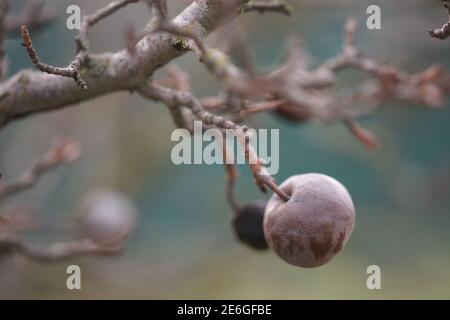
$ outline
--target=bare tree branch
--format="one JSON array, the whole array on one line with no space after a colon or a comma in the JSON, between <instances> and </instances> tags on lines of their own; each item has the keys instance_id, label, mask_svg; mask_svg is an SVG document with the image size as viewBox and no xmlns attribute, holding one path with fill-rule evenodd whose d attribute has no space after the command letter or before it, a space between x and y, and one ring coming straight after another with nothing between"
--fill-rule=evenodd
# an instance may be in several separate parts
<instances>
[{"instance_id":1,"label":"bare tree branch","mask_svg":"<svg viewBox=\"0 0 450 320\"><path fill-rule=\"evenodd\" d=\"M224 137L222 145L223 159L225 160L223 161L226 174L226 188L225 188L227 200L230 206L235 213L239 209L239 205L235 197L235 184L239 174L234 162L233 152L229 147L225 137Z\"/></svg>"},{"instance_id":2,"label":"bare tree branch","mask_svg":"<svg viewBox=\"0 0 450 320\"><path fill-rule=\"evenodd\" d=\"M329 122L343 119L352 118L371 113L387 99L397 99L419 104L423 104L430 107L438 107L442 105L446 90L443 82L444 76L442 68L438 66L432 66L419 73L409 74L391 65L384 64L376 60L364 57L354 45L354 35L356 28L356 22L350 18L347 23L342 53L332 58L313 70L308 70L300 66L296 66L288 63L271 74L268 79L279 84L274 90L273 96L286 99L290 104L295 105L309 113L310 117ZM335 84L338 73L348 68L352 68L363 71L370 76L370 80L356 87L351 91L341 93L331 90ZM368 103L366 108L362 108L358 103ZM359 106L353 109L352 106Z\"/></svg>"},{"instance_id":3,"label":"bare tree branch","mask_svg":"<svg viewBox=\"0 0 450 320\"><path fill-rule=\"evenodd\" d=\"M376 138L373 133L357 124L354 120L348 118L343 121L346 126L347 126L349 130L355 137L357 139L364 145L368 148L371 149L376 149L380 146Z\"/></svg>"},{"instance_id":4,"label":"bare tree branch","mask_svg":"<svg viewBox=\"0 0 450 320\"><path fill-rule=\"evenodd\" d=\"M81 69L87 61L89 57L88 54L88 29L105 18L129 4L138 2L140 0L119 0L112 2L107 6L98 10L94 14L83 17L81 28L79 34L76 39L76 55L73 61L65 68L54 67L50 65L41 62L39 57L33 47L31 38L26 25L22 25L21 32L23 43L31 59L37 68L42 71L51 74L66 77L73 78L78 85L83 89L87 89L87 84L81 77Z\"/></svg>"},{"instance_id":5,"label":"bare tree branch","mask_svg":"<svg viewBox=\"0 0 450 320\"><path fill-rule=\"evenodd\" d=\"M292 8L286 3L276 0L268 2L260 1L255 1L251 0L242 8L243 12L249 12L256 11L263 14L263 13L270 12L274 12L286 15L288 16L292 14Z\"/></svg>"},{"instance_id":6,"label":"bare tree branch","mask_svg":"<svg viewBox=\"0 0 450 320\"><path fill-rule=\"evenodd\" d=\"M166 0L145 0L150 8L153 17L160 21L166 20L167 18L168 11L167 4Z\"/></svg>"},{"instance_id":7,"label":"bare tree branch","mask_svg":"<svg viewBox=\"0 0 450 320\"><path fill-rule=\"evenodd\" d=\"M264 98L275 98L275 106L284 111L288 110L295 117L301 115L300 119L313 118L328 122L342 120L352 134L367 147L373 149L379 146L373 134L356 124L352 119L359 116L373 112L386 98L393 98L410 101L419 104L423 103L432 107L441 106L445 89L439 82L442 78L442 68L435 66L431 67L420 73L410 75L392 66L383 64L375 60L363 57L355 45L355 34L357 25L355 20L349 19L346 24L346 29L342 53L330 59L312 71L305 69L306 65L299 58L300 53L296 48L292 48L291 56L285 65L275 72L267 77L255 77L237 68L224 53L218 50L208 48L202 39L193 34L188 30L174 26L171 22L160 20L156 30L163 31L186 38L183 42L183 47L196 53L209 70L221 81L230 94L236 93L240 96L244 106L239 115L252 113L274 108L272 100L261 106L253 107L248 112L248 102L241 98L264 93ZM330 87L334 86L337 74L341 71L350 67L362 70L379 82L367 82L352 91L341 94L330 94ZM366 108L351 109L350 106L362 103L368 104ZM281 102L280 98L284 98L285 103Z\"/></svg>"},{"instance_id":8,"label":"bare tree branch","mask_svg":"<svg viewBox=\"0 0 450 320\"><path fill-rule=\"evenodd\" d=\"M137 92L146 99L161 102L167 106L177 126L190 128L196 119L201 120L204 127L233 131L240 144L257 186L264 192L269 188L286 202L291 197L279 187L250 143L251 132L242 122L247 116L264 111L273 111L286 118L297 122L314 120L343 123L355 138L371 149L379 146L374 134L356 123L355 118L372 113L387 99L396 99L432 107L439 107L450 90L441 67L432 66L418 73L408 73L398 68L364 56L355 45L356 20L350 19L346 23L342 49L340 53L314 68L310 66L302 45L297 40L291 43L288 56L275 71L267 74L258 74L253 70L249 54L246 50L240 51L244 67L240 67L232 61L230 52L211 48L205 43L205 38L223 24L235 18L242 12L276 12L290 16L292 8L278 1L266 2L242 0L196 0L173 20L169 21L166 0L117 0L89 15L83 16L81 29L76 39L76 56L67 67L60 68L42 62L33 46L27 25L40 25L44 20L43 1L31 0L22 18L21 33L23 44L33 63L42 72L23 71L0 84L0 128L15 120L34 114L63 108L117 91ZM0 232L0 253L6 251L17 253L38 261L53 261L82 254L116 253L120 248L108 245L124 240L132 229L133 222L109 242L94 242L98 229L108 235L104 221L113 222L110 226L116 235L115 219L106 219L103 203L98 213L100 217L87 221L85 230L89 239L80 240L39 246L30 244L9 232ZM126 48L113 53L91 54L89 48L88 33L91 27L128 5L140 1L147 3L152 17L139 38L130 28L126 34ZM195 52L199 60L220 83L222 91L216 96L199 99L192 93L189 76L177 67L169 68L168 78L158 82L152 79L153 73L187 51ZM28 171L12 183L0 185L0 201L35 185L44 174L63 163L73 160L79 153L78 145L67 139L54 147ZM227 176L226 194L231 206L237 211L238 205L233 193L238 172L230 159L231 155L225 139L222 146ZM351 68L362 71L368 79L350 89L340 90L336 83L341 71ZM0 0L0 61L4 59L3 38L11 27L6 16L6 0ZM441 28L430 32L431 36L444 39L450 34L450 21ZM242 38L237 40L237 46L245 44ZM112 213L107 205L107 214Z\"/></svg>"},{"instance_id":9,"label":"bare tree branch","mask_svg":"<svg viewBox=\"0 0 450 320\"><path fill-rule=\"evenodd\" d=\"M80 153L80 147L75 141L68 139L64 139L59 141L38 161L26 172L15 181L7 184L0 183L0 202L6 198L12 195L34 186L44 174L54 169L62 164L73 161L73 160L77 159Z\"/></svg>"},{"instance_id":10,"label":"bare tree branch","mask_svg":"<svg viewBox=\"0 0 450 320\"><path fill-rule=\"evenodd\" d=\"M240 126L235 123L220 116L211 113L205 110L199 100L195 98L190 92L177 91L154 84L149 84L141 88L140 93L145 97L149 99L163 102L170 108L188 107L194 115L206 125L210 125L222 129L232 129L243 147L245 154L245 158L253 174L256 184L260 187L262 191L266 191L266 186L270 188L284 199L289 199L289 196L284 193L276 184L263 165L256 152L249 142L248 128L245 126Z\"/></svg>"},{"instance_id":11,"label":"bare tree branch","mask_svg":"<svg viewBox=\"0 0 450 320\"><path fill-rule=\"evenodd\" d=\"M26 49L30 58L37 68L43 72L55 75L66 77L73 78L78 85L84 89L88 89L86 83L81 79L79 67L78 69L73 62L67 67L63 68L51 66L42 62L41 61L34 48L27 28L24 24L21 29L21 33L23 41L23 45Z\"/></svg>"},{"instance_id":12,"label":"bare tree branch","mask_svg":"<svg viewBox=\"0 0 450 320\"><path fill-rule=\"evenodd\" d=\"M22 71L8 80L0 86L0 127L12 121L37 113L58 109L110 93L120 91L131 91L138 90L155 71L185 52L176 49L174 45L177 41L176 37L168 34L150 33L137 43L135 53L131 57L127 49L112 53L107 53L96 55L90 55L89 61L82 70L84 81L89 84L88 90L83 90L72 81L58 76L38 72ZM237 16L241 7L245 0L214 1L210 0L196 0L171 22L181 28L190 26L193 32L202 37L206 36L225 22Z\"/></svg>"},{"instance_id":13,"label":"bare tree branch","mask_svg":"<svg viewBox=\"0 0 450 320\"><path fill-rule=\"evenodd\" d=\"M101 246L89 239L77 240L66 242L54 243L46 245L39 245L28 243L20 237L14 235L0 234L0 258L6 254L19 254L27 258L35 261L48 263L76 257L82 255L107 255L117 253L122 248L118 247L114 248Z\"/></svg>"}]
</instances>

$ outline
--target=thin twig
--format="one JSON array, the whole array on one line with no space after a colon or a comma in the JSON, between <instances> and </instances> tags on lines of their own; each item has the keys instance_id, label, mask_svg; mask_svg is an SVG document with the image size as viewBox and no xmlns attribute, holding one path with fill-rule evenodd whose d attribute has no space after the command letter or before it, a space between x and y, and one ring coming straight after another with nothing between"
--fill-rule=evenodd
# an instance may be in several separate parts
<instances>
[{"instance_id":1,"label":"thin twig","mask_svg":"<svg viewBox=\"0 0 450 320\"><path fill-rule=\"evenodd\" d=\"M37 183L44 174L65 163L71 162L78 158L80 154L80 147L75 141L68 139L63 139L62 141L58 141L49 151L26 172L15 181L7 184L0 184L0 201L12 195L32 187Z\"/></svg>"},{"instance_id":2,"label":"thin twig","mask_svg":"<svg viewBox=\"0 0 450 320\"><path fill-rule=\"evenodd\" d=\"M224 166L226 174L226 189L225 187L227 201L232 209L235 213L239 211L239 205L236 199L235 194L235 186L237 178L239 174L237 169L234 163L233 150L230 150L226 139L226 135L224 133L222 142L223 158Z\"/></svg>"},{"instance_id":3,"label":"thin twig","mask_svg":"<svg viewBox=\"0 0 450 320\"><path fill-rule=\"evenodd\" d=\"M52 66L42 62L33 46L31 38L27 27L24 24L21 29L21 33L23 42L23 46L25 47L30 58L34 64L40 71L56 75L73 78L78 85L84 89L87 89L87 84L83 81L81 77L79 68L72 62L68 67L63 68L57 67Z\"/></svg>"},{"instance_id":4,"label":"thin twig","mask_svg":"<svg viewBox=\"0 0 450 320\"><path fill-rule=\"evenodd\" d=\"M272 110L276 109L286 102L285 100L277 99L278 100L273 100L256 103L250 104L242 111L240 115L243 117L245 117L251 114L253 114L270 110Z\"/></svg>"},{"instance_id":5,"label":"thin twig","mask_svg":"<svg viewBox=\"0 0 450 320\"><path fill-rule=\"evenodd\" d=\"M140 89L140 93L146 98L163 102L171 108L185 107L190 109L194 115L206 125L210 125L220 129L232 129L244 149L245 154L245 158L253 174L256 184L260 187L262 191L266 191L265 186L270 187L274 192L278 192L275 181L269 182L273 179L262 164L256 152L249 142L250 137L247 126L240 126L232 121L220 116L216 115L205 110L199 100L189 92L173 90L159 85L152 84L148 84Z\"/></svg>"},{"instance_id":6,"label":"thin twig","mask_svg":"<svg viewBox=\"0 0 450 320\"><path fill-rule=\"evenodd\" d=\"M0 237L0 253L14 253L19 254L27 258L40 262L54 262L75 257L82 255L107 255L117 253L120 249L120 247L107 247L101 246L89 239L77 240L66 242L54 243L47 245L39 245L28 243L23 239L14 235L2 234Z\"/></svg>"},{"instance_id":7,"label":"thin twig","mask_svg":"<svg viewBox=\"0 0 450 320\"><path fill-rule=\"evenodd\" d=\"M353 120L349 118L348 118L343 121L346 126L349 130L354 136L357 139L365 146L370 149L376 149L380 146L374 134L370 131L364 128L359 125Z\"/></svg>"},{"instance_id":8,"label":"thin twig","mask_svg":"<svg viewBox=\"0 0 450 320\"><path fill-rule=\"evenodd\" d=\"M85 90L88 88L86 82L81 77L81 69L87 61L89 57L88 52L89 47L88 38L88 32L91 27L100 21L126 6L126 5L140 1L141 0L120 0L116 1L113 1L106 6L100 9L94 13L83 17L81 27L79 34L76 38L76 55L73 61L66 67L62 68L52 66L42 62L41 61L36 51L33 47L31 38L27 26L22 24L21 32L23 44L27 51L30 58L38 69L44 72L60 76L73 78L78 85Z\"/></svg>"},{"instance_id":9,"label":"thin twig","mask_svg":"<svg viewBox=\"0 0 450 320\"><path fill-rule=\"evenodd\" d=\"M290 200L290 196L283 190L277 185L273 178L269 178L268 176L261 176L260 179L261 183L267 186L271 189L282 199L287 202L288 201Z\"/></svg>"}]
</instances>

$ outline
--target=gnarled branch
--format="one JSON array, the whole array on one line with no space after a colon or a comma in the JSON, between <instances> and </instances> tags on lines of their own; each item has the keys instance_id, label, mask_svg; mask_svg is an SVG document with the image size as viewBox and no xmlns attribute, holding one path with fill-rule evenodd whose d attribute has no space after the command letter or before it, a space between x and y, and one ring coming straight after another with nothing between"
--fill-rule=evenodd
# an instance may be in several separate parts
<instances>
[{"instance_id":1,"label":"gnarled branch","mask_svg":"<svg viewBox=\"0 0 450 320\"><path fill-rule=\"evenodd\" d=\"M72 81L58 76L39 72L23 71L19 73L0 85L0 127L15 120L37 113L50 111L66 107L113 92L138 90L157 69L186 52L177 50L174 46L177 40L174 35L157 33L149 33L137 43L132 56L126 48L114 53L106 53L90 56L89 62L82 68L83 80L90 86L84 91ZM214 0L196 0L172 21L177 26L183 28L188 27L201 37L205 37L225 22L239 14L239 10L245 1L239 0L218 1Z\"/></svg>"},{"instance_id":2,"label":"gnarled branch","mask_svg":"<svg viewBox=\"0 0 450 320\"><path fill-rule=\"evenodd\" d=\"M46 173L65 163L70 162L78 158L80 151L79 145L75 141L68 139L63 139L56 142L56 144L38 161L26 172L15 181L8 183L4 183L0 180L0 202L6 198L12 195L29 188L35 185L45 173Z\"/></svg>"}]
</instances>

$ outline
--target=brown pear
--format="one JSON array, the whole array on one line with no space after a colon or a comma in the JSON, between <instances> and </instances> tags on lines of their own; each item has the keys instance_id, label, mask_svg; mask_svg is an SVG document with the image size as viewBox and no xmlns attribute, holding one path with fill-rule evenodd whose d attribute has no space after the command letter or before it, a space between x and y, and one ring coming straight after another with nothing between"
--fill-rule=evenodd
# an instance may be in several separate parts
<instances>
[{"instance_id":1,"label":"brown pear","mask_svg":"<svg viewBox=\"0 0 450 320\"><path fill-rule=\"evenodd\" d=\"M266 207L264 222L264 231L267 242L273 251L281 258L292 265L308 268L317 267L325 264L344 248L352 233L355 223L355 209L350 195L345 187L339 182L333 178L322 174L311 173L290 177L279 187L290 196L290 201L285 201L275 194L271 198Z\"/></svg>"}]
</instances>

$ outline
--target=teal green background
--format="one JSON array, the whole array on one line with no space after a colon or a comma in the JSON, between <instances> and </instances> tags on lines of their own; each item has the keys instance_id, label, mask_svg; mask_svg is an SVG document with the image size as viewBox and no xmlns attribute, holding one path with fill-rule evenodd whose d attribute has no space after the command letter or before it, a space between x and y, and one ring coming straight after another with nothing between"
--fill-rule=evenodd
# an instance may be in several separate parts
<instances>
[{"instance_id":1,"label":"teal green background","mask_svg":"<svg viewBox=\"0 0 450 320\"><path fill-rule=\"evenodd\" d=\"M450 146L450 111L448 103L438 110L396 102L388 102L375 114L359 122L374 132L383 147L378 151L368 151L355 140L341 124L312 123L293 125L268 115L260 115L249 120L251 127L280 128L280 171L276 178L281 181L294 174L309 172L326 173L340 180L352 194L357 210L356 228L346 249L329 264L317 269L300 269L287 265L270 252L258 253L241 246L233 237L230 224L231 214L224 197L224 174L221 166L175 166L170 161L172 122L164 106L143 100L136 95L114 94L68 109L23 120L10 125L0 133L0 169L6 178L12 179L26 169L37 156L45 151L52 137L59 135L71 135L83 144L83 158L46 177L36 188L13 199L6 205L26 204L44 211L46 220L58 223L72 215L80 197L96 185L112 185L128 193L134 200L140 212L139 225L125 252L118 257L98 258L87 257L53 265L41 265L18 257L0 263L0 298L145 298L314 299L450 298ZM364 54L395 65L413 73L436 63L442 64L449 70L450 41L431 40L426 31L445 23L446 13L438 1L401 0L395 1L289 1L296 10L291 18L269 14L249 14L238 18L246 30L248 44L260 71L272 70L280 60L288 35L301 35L315 65L339 52L345 21L350 16L357 18L360 23L356 42ZM66 65L73 55L75 32L65 28L65 8L74 1L46 1L56 7L61 16L55 23L33 34L35 45L44 61L57 65ZM101 23L90 35L93 51L115 50L124 46L123 29L129 22L141 29L148 17L142 5L128 8ZM192 74L193 91L200 96L217 94L217 82L191 54L174 61ZM11 35L7 42L11 73L32 66L16 35ZM242 166L237 192L241 202L268 197L259 193L246 167ZM82 269L82 291L69 292L65 286L65 270L68 264L79 264ZM369 31L365 26L366 9L369 4L378 4L382 9L382 30ZM374 264L380 266L382 274L382 290L368 290L366 268ZM41 241L65 238L53 228L48 227L29 236ZM108 1L75 1L86 11L92 11ZM170 1L171 16L180 11L186 1ZM344 74L343 87L355 84L356 75Z\"/></svg>"}]
</instances>

